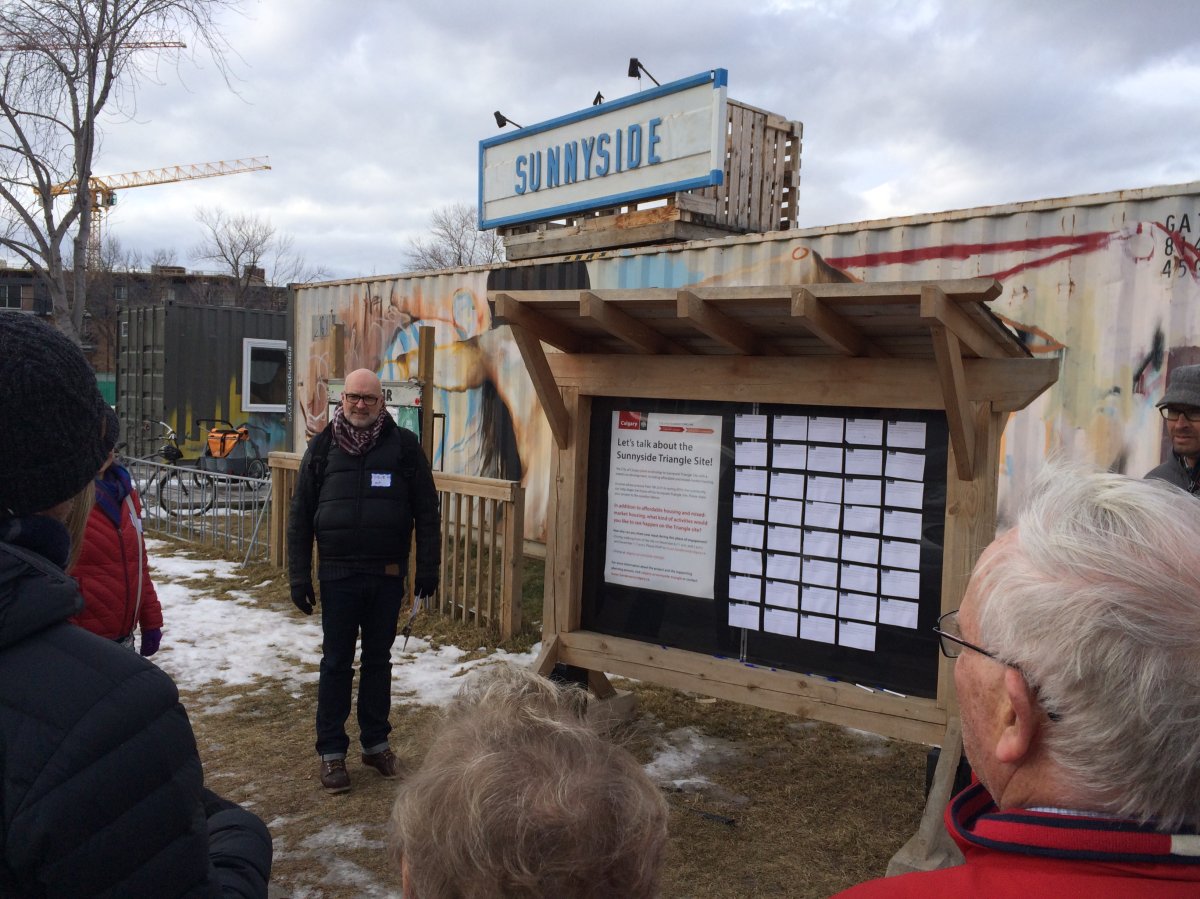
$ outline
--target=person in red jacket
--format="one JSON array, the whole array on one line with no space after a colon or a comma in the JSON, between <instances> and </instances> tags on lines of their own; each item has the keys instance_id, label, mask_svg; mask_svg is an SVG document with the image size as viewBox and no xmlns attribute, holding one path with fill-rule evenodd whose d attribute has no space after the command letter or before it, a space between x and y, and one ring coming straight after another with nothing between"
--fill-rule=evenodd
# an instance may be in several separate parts
<instances>
[{"instance_id":1,"label":"person in red jacket","mask_svg":"<svg viewBox=\"0 0 1200 899\"><path fill-rule=\"evenodd\" d=\"M1193 497L1161 480L1142 480L1055 464L1038 477L1015 527L992 543L981 555L959 609L942 616L938 629L943 654L955 659L954 676L965 752L979 781L953 797L946 814L947 828L966 859L962 865L868 882L838 894L855 899L954 896L1000 899L1200 896L1200 522Z\"/></svg>"},{"instance_id":2,"label":"person in red jacket","mask_svg":"<svg viewBox=\"0 0 1200 899\"><path fill-rule=\"evenodd\" d=\"M126 469L115 462L115 451L110 453L94 482L95 503L89 515L81 551L69 573L75 578L85 601L84 610L71 618L72 622L98 635L134 648L134 630L141 629L140 653L144 656L154 655L161 643L163 619L160 603L149 572L141 519L141 501ZM118 426L117 417L111 408L108 412L108 426L114 429Z\"/></svg>"}]
</instances>

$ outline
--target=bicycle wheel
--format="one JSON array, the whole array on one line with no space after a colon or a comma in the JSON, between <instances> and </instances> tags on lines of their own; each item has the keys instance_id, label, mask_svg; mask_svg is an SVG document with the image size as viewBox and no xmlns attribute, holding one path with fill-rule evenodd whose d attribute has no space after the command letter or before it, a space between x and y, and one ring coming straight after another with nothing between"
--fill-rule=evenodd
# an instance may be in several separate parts
<instances>
[{"instance_id":1,"label":"bicycle wheel","mask_svg":"<svg viewBox=\"0 0 1200 899\"><path fill-rule=\"evenodd\" d=\"M265 462L259 458L255 458L248 463L246 471L246 476L252 478L263 480L269 476L269 469Z\"/></svg>"},{"instance_id":2,"label":"bicycle wheel","mask_svg":"<svg viewBox=\"0 0 1200 899\"><path fill-rule=\"evenodd\" d=\"M174 468L162 475L157 484L157 498L160 506L169 514L174 516L183 515L202 514L212 508L215 501L215 484L211 476L187 469Z\"/></svg>"}]
</instances>

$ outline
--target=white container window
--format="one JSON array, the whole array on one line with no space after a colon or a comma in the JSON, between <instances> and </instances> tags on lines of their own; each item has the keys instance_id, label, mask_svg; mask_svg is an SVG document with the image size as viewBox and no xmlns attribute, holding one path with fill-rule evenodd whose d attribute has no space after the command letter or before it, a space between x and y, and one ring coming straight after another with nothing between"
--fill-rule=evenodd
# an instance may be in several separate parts
<instances>
[{"instance_id":1,"label":"white container window","mask_svg":"<svg viewBox=\"0 0 1200 899\"><path fill-rule=\"evenodd\" d=\"M243 344L242 389L242 407L244 412L285 412L287 396L287 342L282 340L244 338Z\"/></svg>"}]
</instances>

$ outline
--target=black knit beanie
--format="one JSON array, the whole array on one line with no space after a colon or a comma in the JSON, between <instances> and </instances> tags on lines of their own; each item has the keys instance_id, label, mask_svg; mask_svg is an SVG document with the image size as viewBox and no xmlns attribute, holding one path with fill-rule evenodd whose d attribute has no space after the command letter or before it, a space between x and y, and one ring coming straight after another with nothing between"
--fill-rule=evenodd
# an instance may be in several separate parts
<instances>
[{"instance_id":1,"label":"black knit beanie","mask_svg":"<svg viewBox=\"0 0 1200 899\"><path fill-rule=\"evenodd\" d=\"M79 493L95 476L117 440L106 422L109 411L97 386L95 375L79 348L60 332L27 314L0 311L0 438L0 516L22 516L47 510Z\"/></svg>"}]
</instances>

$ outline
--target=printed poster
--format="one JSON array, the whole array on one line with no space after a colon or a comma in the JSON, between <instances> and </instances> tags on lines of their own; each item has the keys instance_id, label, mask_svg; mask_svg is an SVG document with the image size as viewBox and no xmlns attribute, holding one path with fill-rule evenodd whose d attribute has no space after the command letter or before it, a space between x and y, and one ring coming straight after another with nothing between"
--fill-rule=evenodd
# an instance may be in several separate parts
<instances>
[{"instance_id":1,"label":"printed poster","mask_svg":"<svg viewBox=\"0 0 1200 899\"><path fill-rule=\"evenodd\" d=\"M707 599L713 599L722 421L720 416L646 412L621 410L614 412L608 494L609 508L605 578L606 582Z\"/></svg>"}]
</instances>

